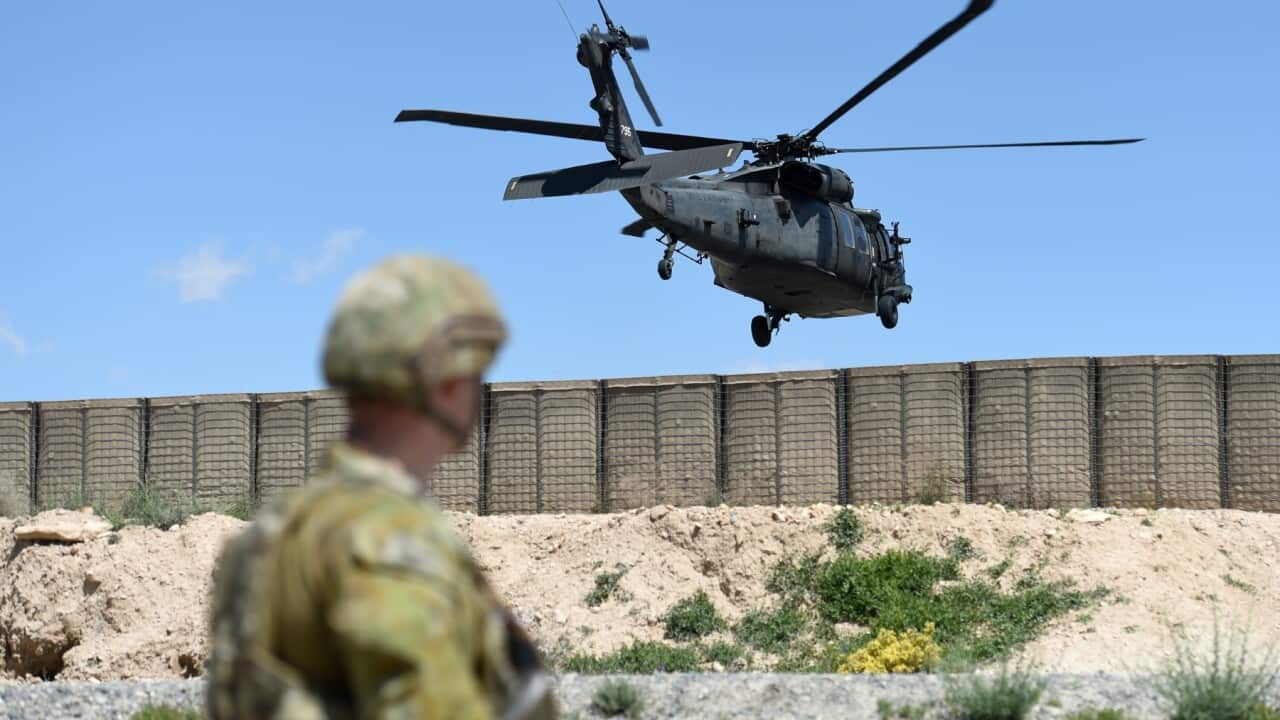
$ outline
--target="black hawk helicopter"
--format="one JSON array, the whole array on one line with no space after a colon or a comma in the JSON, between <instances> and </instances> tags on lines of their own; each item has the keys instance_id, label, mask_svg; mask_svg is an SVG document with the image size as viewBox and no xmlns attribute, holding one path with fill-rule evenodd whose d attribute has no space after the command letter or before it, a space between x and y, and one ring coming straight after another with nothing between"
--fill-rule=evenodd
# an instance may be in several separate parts
<instances>
[{"instance_id":1,"label":"black hawk helicopter","mask_svg":"<svg viewBox=\"0 0 1280 720\"><path fill-rule=\"evenodd\" d=\"M1143 138L928 146L828 148L817 139L825 129L893 78L990 8L995 0L973 0L958 14L810 129L796 135L782 134L771 140L738 140L639 130L634 125L612 68L614 55L622 58L655 125L663 125L632 61L630 50L649 50L649 40L615 25L599 0L606 30L594 25L578 38L577 61L588 69L596 93L588 105L598 114L598 126L435 110L402 110L395 121L430 121L491 130L513 131L603 142L614 160L515 177L506 186L504 200L618 191L641 217L621 230L639 238L650 228L659 229L665 250L657 268L661 279L670 279L677 251L698 263L710 259L716 285L764 303L764 313L753 318L750 331L757 346L765 347L788 316L827 318L875 313L887 329L897 325L899 304L911 302L913 288L906 282L903 246L911 240L900 235L897 221L887 231L878 211L853 206L853 183L843 170L812 161L832 154L947 149L1120 144L1138 142ZM726 173L744 149L753 152L756 159ZM668 152L645 155L645 147Z\"/></svg>"}]
</instances>

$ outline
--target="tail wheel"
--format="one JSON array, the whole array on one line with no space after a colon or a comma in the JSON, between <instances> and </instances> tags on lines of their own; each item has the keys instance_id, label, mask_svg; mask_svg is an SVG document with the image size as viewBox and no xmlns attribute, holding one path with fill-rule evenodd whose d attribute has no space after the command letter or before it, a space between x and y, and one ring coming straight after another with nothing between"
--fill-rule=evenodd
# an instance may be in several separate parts
<instances>
[{"instance_id":1,"label":"tail wheel","mask_svg":"<svg viewBox=\"0 0 1280 720\"><path fill-rule=\"evenodd\" d=\"M754 342L759 347L767 347L770 343L772 335L769 319L763 315L758 315L753 318L751 324L751 331Z\"/></svg>"},{"instance_id":2,"label":"tail wheel","mask_svg":"<svg viewBox=\"0 0 1280 720\"><path fill-rule=\"evenodd\" d=\"M891 329L896 326L898 319L897 301L895 297L891 295L881 295L877 304L877 314L886 329Z\"/></svg>"}]
</instances>

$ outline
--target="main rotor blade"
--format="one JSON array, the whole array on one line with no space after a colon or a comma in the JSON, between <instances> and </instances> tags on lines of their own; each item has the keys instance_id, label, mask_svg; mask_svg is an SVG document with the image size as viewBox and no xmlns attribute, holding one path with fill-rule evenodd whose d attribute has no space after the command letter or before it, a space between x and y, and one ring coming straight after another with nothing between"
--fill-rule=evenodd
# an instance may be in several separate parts
<instances>
[{"instance_id":1,"label":"main rotor blade","mask_svg":"<svg viewBox=\"0 0 1280 720\"><path fill-rule=\"evenodd\" d=\"M438 110L407 109L399 112L395 122L428 121L482 129L519 132L581 140L602 141L604 136L600 126ZM667 150L684 150L703 147L741 143L745 150L755 151L755 142L653 131L639 130L638 134L641 144L648 148Z\"/></svg>"},{"instance_id":2,"label":"main rotor blade","mask_svg":"<svg viewBox=\"0 0 1280 720\"><path fill-rule=\"evenodd\" d=\"M1123 139L1030 142L1010 143L945 145L880 147L856 148L827 148L823 154L862 153L925 150L939 150L985 148L1060 146L1111 145L1134 143L1144 140L1146 138L1127 138Z\"/></svg>"},{"instance_id":3,"label":"main rotor blade","mask_svg":"<svg viewBox=\"0 0 1280 720\"><path fill-rule=\"evenodd\" d=\"M941 27L859 91L842 105L802 136L812 141L824 130L855 106L864 100L878 89L957 32L992 6L995 0L970 0L969 5L957 16Z\"/></svg>"},{"instance_id":4,"label":"main rotor blade","mask_svg":"<svg viewBox=\"0 0 1280 720\"><path fill-rule=\"evenodd\" d=\"M630 72L635 87L656 126L662 126L662 123L645 87L641 80L629 54L623 54L622 56L627 67Z\"/></svg>"}]
</instances>

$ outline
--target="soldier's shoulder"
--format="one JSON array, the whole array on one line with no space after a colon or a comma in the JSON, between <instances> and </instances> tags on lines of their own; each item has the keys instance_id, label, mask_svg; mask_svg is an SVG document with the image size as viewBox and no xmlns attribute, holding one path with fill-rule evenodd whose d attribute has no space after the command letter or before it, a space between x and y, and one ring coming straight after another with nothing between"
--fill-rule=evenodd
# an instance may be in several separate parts
<instances>
[{"instance_id":1,"label":"soldier's shoulder","mask_svg":"<svg viewBox=\"0 0 1280 720\"><path fill-rule=\"evenodd\" d=\"M321 545L316 549L332 560L344 564L350 563L367 570L410 573L435 579L451 577L468 571L471 561L469 550L442 510L433 503L382 488L335 483L325 487L319 487L295 500L294 512L308 516L313 528L305 534Z\"/></svg>"}]
</instances>

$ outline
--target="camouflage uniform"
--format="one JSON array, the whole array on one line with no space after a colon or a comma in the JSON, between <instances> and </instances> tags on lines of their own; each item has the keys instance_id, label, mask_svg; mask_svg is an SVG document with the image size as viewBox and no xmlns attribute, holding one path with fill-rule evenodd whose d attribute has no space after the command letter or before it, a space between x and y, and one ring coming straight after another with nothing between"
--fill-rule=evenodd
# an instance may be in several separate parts
<instances>
[{"instance_id":1,"label":"camouflage uniform","mask_svg":"<svg viewBox=\"0 0 1280 720\"><path fill-rule=\"evenodd\" d=\"M397 463L338 441L331 447L321 471L304 487L263 508L251 526L226 545L216 568L206 707L210 718L554 718L549 679L534 648L492 592L466 547L436 504L419 496L420 483ZM355 281L344 294L328 334L324 362L327 380L353 397L394 399L445 422L426 401L427 389L447 377L480 375L504 338L496 306L478 280L458 267L436 260L397 257Z\"/></svg>"}]
</instances>

